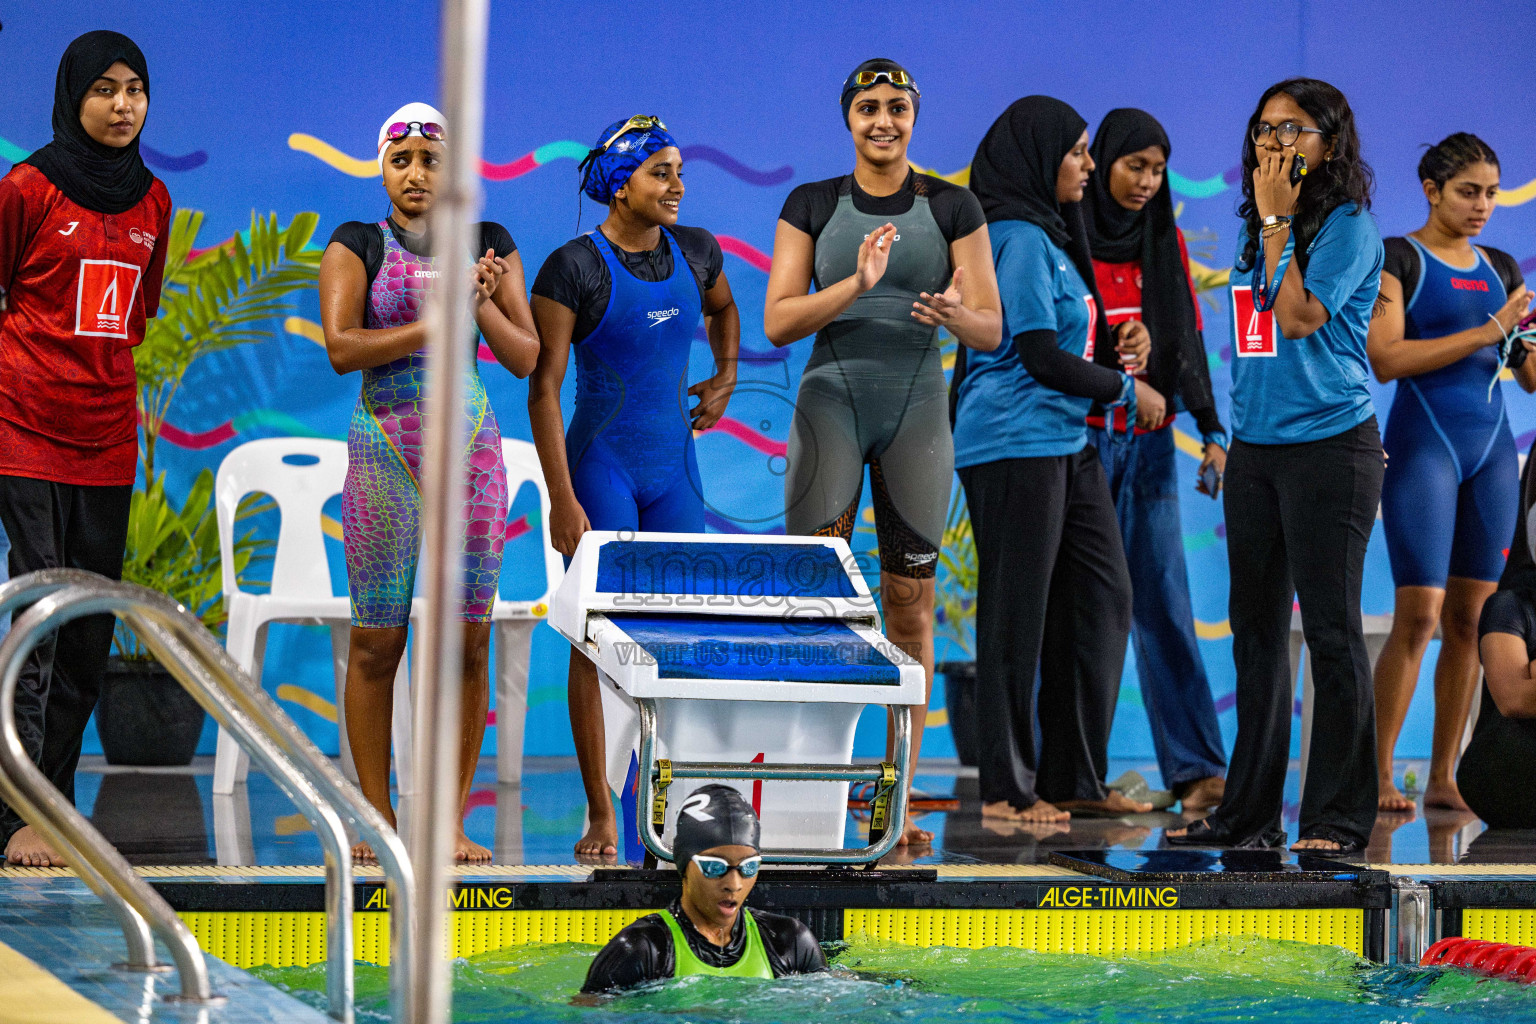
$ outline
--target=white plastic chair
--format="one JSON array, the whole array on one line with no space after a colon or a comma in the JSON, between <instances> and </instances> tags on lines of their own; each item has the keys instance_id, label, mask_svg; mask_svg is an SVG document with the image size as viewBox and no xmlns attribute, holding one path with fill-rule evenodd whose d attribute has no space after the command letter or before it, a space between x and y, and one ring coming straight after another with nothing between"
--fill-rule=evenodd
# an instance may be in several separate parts
<instances>
[{"instance_id":1,"label":"white plastic chair","mask_svg":"<svg viewBox=\"0 0 1536 1024\"><path fill-rule=\"evenodd\" d=\"M229 615L226 646L233 660L260 682L268 625L274 622L330 626L338 724L344 770L355 779L346 737L343 699L350 633L350 607L347 595L333 595L322 524L323 506L342 490L347 470L346 443L328 439L285 437L253 441L234 449L221 463L216 478L216 509L223 567L223 592ZM270 593L256 595L239 590L233 565L234 516L241 499L252 492L265 492L281 511L281 525L272 568ZM213 792L228 796L248 775L249 757L221 728L218 735ZM394 745L399 779L409 780L409 695L405 658L396 679Z\"/></svg>"},{"instance_id":2,"label":"white plastic chair","mask_svg":"<svg viewBox=\"0 0 1536 1024\"><path fill-rule=\"evenodd\" d=\"M325 503L340 492L346 475L346 446L341 441L301 438L272 438L247 443L232 451L220 466L216 482L217 513L224 567L223 586L229 617L227 648L233 659L259 681L268 624L276 621L330 625L340 746L345 772L355 778L345 731L344 696L350 625L349 598L333 595L320 518ZM502 442L510 497L514 498L524 483L533 483L539 493L545 588L534 600L496 601L493 607L499 784L520 785L532 629L546 616L549 598L563 577L563 561L551 546L548 520L551 503L533 444L508 438ZM234 513L242 497L257 491L267 493L280 507L282 518L269 595L239 592L233 570ZM402 658L395 685L392 743L398 792L408 797L412 735L408 658ZM248 772L249 758L221 729L215 765L214 793L228 795ZM420 602L413 603L412 619L418 618Z\"/></svg>"}]
</instances>

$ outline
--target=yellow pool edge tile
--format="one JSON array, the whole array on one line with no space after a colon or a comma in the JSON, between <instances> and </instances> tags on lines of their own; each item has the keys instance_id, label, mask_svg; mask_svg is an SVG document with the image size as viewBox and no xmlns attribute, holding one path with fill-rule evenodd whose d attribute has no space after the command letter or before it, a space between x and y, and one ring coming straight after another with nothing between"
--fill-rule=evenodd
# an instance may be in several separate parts
<instances>
[{"instance_id":1,"label":"yellow pool edge tile","mask_svg":"<svg viewBox=\"0 0 1536 1024\"><path fill-rule=\"evenodd\" d=\"M7 945L0 943L0 1017L6 1024L122 1024L119 1019L97 1004L76 992L52 974Z\"/></svg>"}]
</instances>

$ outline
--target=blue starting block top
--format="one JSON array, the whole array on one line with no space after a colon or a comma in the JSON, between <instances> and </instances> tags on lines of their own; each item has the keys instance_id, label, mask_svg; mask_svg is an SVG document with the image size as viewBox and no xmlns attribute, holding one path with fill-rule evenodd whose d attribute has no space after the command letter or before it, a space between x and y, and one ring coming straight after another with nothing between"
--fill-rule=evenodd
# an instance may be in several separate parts
<instances>
[{"instance_id":1,"label":"blue starting block top","mask_svg":"<svg viewBox=\"0 0 1536 1024\"><path fill-rule=\"evenodd\" d=\"M724 618L717 616L609 612L607 618L657 663L658 678L757 681L828 684L900 686L901 669L865 636L836 620L787 620L781 617L746 617Z\"/></svg>"},{"instance_id":2,"label":"blue starting block top","mask_svg":"<svg viewBox=\"0 0 1536 1024\"><path fill-rule=\"evenodd\" d=\"M638 540L611 540L601 545L596 574L596 589L599 593L744 598L855 598L861 596L833 547L822 544L770 543L712 543L701 541L685 544Z\"/></svg>"}]
</instances>

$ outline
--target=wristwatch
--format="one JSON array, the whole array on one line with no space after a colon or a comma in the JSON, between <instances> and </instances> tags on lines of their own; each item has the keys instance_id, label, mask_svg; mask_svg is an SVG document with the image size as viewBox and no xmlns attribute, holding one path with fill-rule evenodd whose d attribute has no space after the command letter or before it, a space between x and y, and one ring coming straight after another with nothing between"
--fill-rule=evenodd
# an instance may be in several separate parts
<instances>
[{"instance_id":1,"label":"wristwatch","mask_svg":"<svg viewBox=\"0 0 1536 1024\"><path fill-rule=\"evenodd\" d=\"M1263 218L1260 225L1264 228L1269 228L1281 225L1288 225L1291 221L1292 217L1284 215L1271 215Z\"/></svg>"}]
</instances>

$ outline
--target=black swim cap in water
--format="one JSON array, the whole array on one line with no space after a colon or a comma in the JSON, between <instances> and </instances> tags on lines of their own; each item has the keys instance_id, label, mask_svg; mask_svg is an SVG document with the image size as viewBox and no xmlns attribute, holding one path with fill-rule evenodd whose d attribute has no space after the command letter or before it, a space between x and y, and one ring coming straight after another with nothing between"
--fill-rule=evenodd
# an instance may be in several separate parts
<instances>
[{"instance_id":1,"label":"black swim cap in water","mask_svg":"<svg viewBox=\"0 0 1536 1024\"><path fill-rule=\"evenodd\" d=\"M760 850L760 823L750 804L734 788L721 784L711 784L699 788L689 795L680 806L673 846L674 862L681 874L685 872L694 855L716 847L738 845Z\"/></svg>"},{"instance_id":2,"label":"black swim cap in water","mask_svg":"<svg viewBox=\"0 0 1536 1024\"><path fill-rule=\"evenodd\" d=\"M897 62L882 57L863 61L845 80L840 97L840 108L845 120L845 126L849 126L849 110L854 97L858 94L879 84L890 84L909 93L912 99L914 120L920 108L920 91L909 73ZM874 80L862 85L858 83L861 75L867 79L873 74Z\"/></svg>"}]
</instances>

